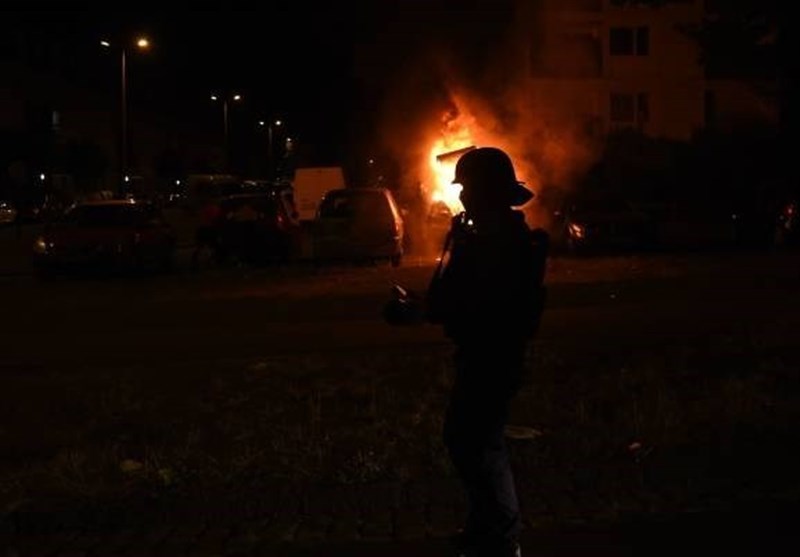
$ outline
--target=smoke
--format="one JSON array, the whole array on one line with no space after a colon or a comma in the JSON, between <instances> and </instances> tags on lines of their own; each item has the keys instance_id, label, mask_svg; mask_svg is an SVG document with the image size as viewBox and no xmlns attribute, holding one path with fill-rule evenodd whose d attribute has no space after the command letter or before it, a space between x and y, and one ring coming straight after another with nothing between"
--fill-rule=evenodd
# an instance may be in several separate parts
<instances>
[{"instance_id":1,"label":"smoke","mask_svg":"<svg viewBox=\"0 0 800 557\"><path fill-rule=\"evenodd\" d=\"M554 191L568 189L595 159L596 141L585 130L585 120L580 113L577 101L546 81L531 79L532 57L547 57L548 41L541 39L546 32L537 3L521 0L513 4L472 2L471 7L450 18L447 26L433 26L433 34L422 34L417 46L404 54L403 63L395 67L380 109L380 142L387 153L397 161L401 169L401 188L412 194L421 186L428 196L436 176L431 167L432 152L436 147L454 150L465 146L467 140L478 146L497 146L507 151L512 157L519 177L538 197L524 208L529 223L547 227L546 201Z\"/></svg>"}]
</instances>

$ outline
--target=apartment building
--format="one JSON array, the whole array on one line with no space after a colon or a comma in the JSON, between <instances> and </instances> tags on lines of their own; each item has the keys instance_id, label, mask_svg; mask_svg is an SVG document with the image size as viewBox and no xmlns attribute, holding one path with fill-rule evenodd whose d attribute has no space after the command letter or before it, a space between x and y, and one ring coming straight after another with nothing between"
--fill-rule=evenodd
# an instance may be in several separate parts
<instances>
[{"instance_id":1,"label":"apartment building","mask_svg":"<svg viewBox=\"0 0 800 557\"><path fill-rule=\"evenodd\" d=\"M618 2L614 0L536 0L523 2L521 13L525 21L530 23L528 67L531 102L576 119L590 134L601 137L615 130L632 127L651 137L688 141L697 131L705 128L733 126L746 121L777 123L777 106L774 100L774 91L762 83L733 79L713 79L706 75L699 45L684 31L703 22L706 7L704 0L684 0L655 5Z\"/></svg>"}]
</instances>

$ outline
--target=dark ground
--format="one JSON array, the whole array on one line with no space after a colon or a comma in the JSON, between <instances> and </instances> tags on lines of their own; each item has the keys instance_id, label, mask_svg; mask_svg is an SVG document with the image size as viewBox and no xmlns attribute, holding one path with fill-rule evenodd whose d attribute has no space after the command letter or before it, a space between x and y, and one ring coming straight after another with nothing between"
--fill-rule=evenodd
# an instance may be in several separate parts
<instances>
[{"instance_id":1,"label":"dark ground","mask_svg":"<svg viewBox=\"0 0 800 557\"><path fill-rule=\"evenodd\" d=\"M3 278L0 299L5 314L0 371L0 465L3 505L0 532L7 555L438 555L463 514L463 499L438 446L439 417L446 390L448 344L435 327L392 328L380 321L379 311L393 281L421 290L431 269L429 264L388 267L214 271L158 277L84 278L42 283L22 274ZM797 513L798 368L800 257L795 253L707 253L642 257L557 258L551 261L549 306L531 360L532 377L514 408L513 423L526 427L533 438L510 441L525 512L525 555L797 554L799 545L791 518Z\"/></svg>"}]
</instances>

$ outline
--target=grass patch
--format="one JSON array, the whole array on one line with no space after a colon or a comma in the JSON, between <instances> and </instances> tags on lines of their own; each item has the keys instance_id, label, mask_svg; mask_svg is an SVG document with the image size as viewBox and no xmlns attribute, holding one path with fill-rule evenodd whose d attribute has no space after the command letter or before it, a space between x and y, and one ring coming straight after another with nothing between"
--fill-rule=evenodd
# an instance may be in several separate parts
<instances>
[{"instance_id":1,"label":"grass patch","mask_svg":"<svg viewBox=\"0 0 800 557\"><path fill-rule=\"evenodd\" d=\"M239 363L219 362L196 367L148 368L78 371L22 370L4 375L0 407L0 494L4 510L25 502L58 498L92 500L172 494L198 496L220 490L245 491L281 484L355 484L389 480L423 480L453 476L439 438L450 379L450 347L443 345L417 352L344 353L284 357ZM529 359L530 374L513 407L512 422L542 432L533 440L511 442L519 486L539 492L566 491L578 495L590 492L619 503L629 493L680 494L682 502L704 495L735 496L747 490L771 492L796 489L798 459L791 448L800 424L800 394L797 378L800 360L792 346L743 332L740 336L708 338L701 344L624 352L615 347L572 345L569 340L538 344Z\"/></svg>"}]
</instances>

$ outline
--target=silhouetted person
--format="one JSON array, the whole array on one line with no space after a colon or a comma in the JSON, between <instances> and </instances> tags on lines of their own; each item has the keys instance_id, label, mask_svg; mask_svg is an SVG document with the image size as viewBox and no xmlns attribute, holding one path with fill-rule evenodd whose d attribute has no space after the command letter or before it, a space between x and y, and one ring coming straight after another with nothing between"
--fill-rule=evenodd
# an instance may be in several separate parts
<instances>
[{"instance_id":1,"label":"silhouetted person","mask_svg":"<svg viewBox=\"0 0 800 557\"><path fill-rule=\"evenodd\" d=\"M502 150L486 147L467 152L457 162L454 182L462 185L461 200L466 211L454 217L440 265L431 281L426 297L427 321L441 324L455 346L454 360L455 376L445 419L444 440L453 464L465 489L469 507L466 525L456 538L460 556L520 556L518 538L521 527L519 506L505 442L504 431L512 399L519 389L523 374L528 345L537 330L544 303L543 279L548 236L542 229L530 230L522 212L514 209L530 200L534 194L517 181L511 160Z\"/></svg>"}]
</instances>

